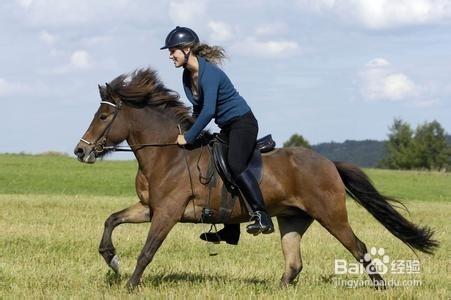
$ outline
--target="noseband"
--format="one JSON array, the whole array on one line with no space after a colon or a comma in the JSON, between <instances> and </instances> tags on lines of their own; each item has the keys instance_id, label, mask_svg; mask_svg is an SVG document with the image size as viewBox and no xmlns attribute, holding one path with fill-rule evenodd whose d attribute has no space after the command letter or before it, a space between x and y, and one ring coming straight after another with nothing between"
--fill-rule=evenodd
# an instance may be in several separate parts
<instances>
[{"instance_id":1,"label":"noseband","mask_svg":"<svg viewBox=\"0 0 451 300\"><path fill-rule=\"evenodd\" d=\"M91 146L94 145L94 150L96 154L100 154L107 150L118 151L122 151L126 152L133 151L133 148L137 150L146 147L159 147L172 146L179 145L176 143L160 143L138 144L133 144L128 147L124 148L120 146L106 146L108 134L111 129L113 123L116 118L118 113L122 108L122 101L119 101L119 104L115 104L107 101L102 101L99 103L109 105L115 108L114 116L110 123L105 129L101 136L96 140L92 142L82 138L79 140ZM180 134L182 134L180 125L178 124Z\"/></svg>"},{"instance_id":2,"label":"noseband","mask_svg":"<svg viewBox=\"0 0 451 300\"><path fill-rule=\"evenodd\" d=\"M81 138L80 141L85 143L91 146L94 145L94 150L96 154L100 154L109 149L114 149L114 146L108 147L106 147L107 139L109 133L111 129L113 123L116 118L119 111L122 107L122 103L120 100L118 105L107 101L102 101L99 103L109 105L115 108L114 114L112 119L99 138L93 142L89 141L85 139Z\"/></svg>"}]
</instances>

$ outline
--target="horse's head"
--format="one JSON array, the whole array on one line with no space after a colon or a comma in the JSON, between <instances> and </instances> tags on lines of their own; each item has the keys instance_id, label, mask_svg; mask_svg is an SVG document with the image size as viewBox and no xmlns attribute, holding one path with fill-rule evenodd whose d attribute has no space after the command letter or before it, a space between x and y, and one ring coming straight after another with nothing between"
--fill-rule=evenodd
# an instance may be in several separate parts
<instances>
[{"instance_id":1,"label":"horse's head","mask_svg":"<svg viewBox=\"0 0 451 300\"><path fill-rule=\"evenodd\" d=\"M101 99L100 106L85 134L75 148L74 152L80 161L93 164L97 158L112 150L114 146L125 140L135 145L144 144L173 144L180 130L185 131L191 127L194 121L188 108L181 102L177 93L165 87L158 77L156 71L149 68L136 70L132 73L120 75L108 84L99 87Z\"/></svg>"},{"instance_id":2,"label":"horse's head","mask_svg":"<svg viewBox=\"0 0 451 300\"><path fill-rule=\"evenodd\" d=\"M128 128L123 111L124 106L122 100L108 84L104 86L99 86L99 90L101 98L100 105L89 127L74 149L75 154L81 162L90 163L94 163L98 157L101 157L107 153L109 149L123 141L128 137Z\"/></svg>"}]
</instances>

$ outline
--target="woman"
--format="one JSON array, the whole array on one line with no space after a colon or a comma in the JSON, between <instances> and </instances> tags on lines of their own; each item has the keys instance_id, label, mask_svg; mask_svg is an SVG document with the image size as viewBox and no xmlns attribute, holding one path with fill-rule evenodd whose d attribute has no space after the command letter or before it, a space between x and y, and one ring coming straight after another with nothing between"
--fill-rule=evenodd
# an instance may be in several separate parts
<instances>
[{"instance_id":1,"label":"woman","mask_svg":"<svg viewBox=\"0 0 451 300\"><path fill-rule=\"evenodd\" d=\"M254 223L247 226L247 232L254 234L265 233L270 233L274 231L273 224L265 209L262 194L257 181L253 175L245 170L256 143L258 128L257 121L243 97L240 96L227 76L217 65L225 58L224 51L221 47L213 47L200 43L197 34L189 28L178 26L168 34L164 46L160 49L169 49L169 58L173 61L176 68L183 67L183 85L187 97L193 105L193 115L197 119L186 133L177 137L177 144L182 145L192 143L214 117L215 122L221 129L221 135L227 138L229 144L228 163L233 177L241 192L252 208L251 216ZM218 232L219 238L215 233L201 234L202 239L214 242L225 241L232 244L237 244L239 235L239 224L229 224Z\"/></svg>"}]
</instances>

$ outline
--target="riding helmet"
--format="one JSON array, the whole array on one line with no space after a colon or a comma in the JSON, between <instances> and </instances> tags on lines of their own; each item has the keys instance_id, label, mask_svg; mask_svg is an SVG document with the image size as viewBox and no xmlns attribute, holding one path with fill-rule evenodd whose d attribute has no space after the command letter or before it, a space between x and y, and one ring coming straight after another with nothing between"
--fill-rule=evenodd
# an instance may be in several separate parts
<instances>
[{"instance_id":1,"label":"riding helmet","mask_svg":"<svg viewBox=\"0 0 451 300\"><path fill-rule=\"evenodd\" d=\"M178 26L174 29L167 35L164 46L159 49L161 50L176 47L182 47L189 44L194 43L199 43L199 39L197 35L192 29L185 27Z\"/></svg>"}]
</instances>

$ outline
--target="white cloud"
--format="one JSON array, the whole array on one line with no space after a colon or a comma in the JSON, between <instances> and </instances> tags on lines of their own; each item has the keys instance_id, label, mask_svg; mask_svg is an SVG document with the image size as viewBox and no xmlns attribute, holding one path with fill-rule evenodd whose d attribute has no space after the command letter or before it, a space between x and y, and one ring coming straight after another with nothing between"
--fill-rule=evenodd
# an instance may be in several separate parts
<instances>
[{"instance_id":1,"label":"white cloud","mask_svg":"<svg viewBox=\"0 0 451 300\"><path fill-rule=\"evenodd\" d=\"M391 65L385 58L377 58L368 62L360 76L362 80L362 92L365 98L372 100L384 100L395 101L412 100L417 95L418 89L412 80L402 73L394 71L391 67Z\"/></svg>"},{"instance_id":2,"label":"white cloud","mask_svg":"<svg viewBox=\"0 0 451 300\"><path fill-rule=\"evenodd\" d=\"M284 34L288 32L288 26L286 23L280 22L274 22L276 23L272 23L260 24L255 30L256 35L262 36L275 35Z\"/></svg>"},{"instance_id":3,"label":"white cloud","mask_svg":"<svg viewBox=\"0 0 451 300\"><path fill-rule=\"evenodd\" d=\"M234 35L232 27L228 24L223 22L219 22L211 21L208 23L208 27L211 31L210 36L210 40L213 41L221 42L228 41L232 39L233 39Z\"/></svg>"},{"instance_id":4,"label":"white cloud","mask_svg":"<svg viewBox=\"0 0 451 300\"><path fill-rule=\"evenodd\" d=\"M11 87L10 83L8 83L5 79L1 78L0 78L0 96L2 96L6 95L11 91Z\"/></svg>"},{"instance_id":5,"label":"white cloud","mask_svg":"<svg viewBox=\"0 0 451 300\"><path fill-rule=\"evenodd\" d=\"M18 4L24 8L27 9L32 5L33 1L34 0L17 0Z\"/></svg>"},{"instance_id":6,"label":"white cloud","mask_svg":"<svg viewBox=\"0 0 451 300\"><path fill-rule=\"evenodd\" d=\"M399 100L414 94L416 88L414 83L405 75L401 73L395 73L389 75L383 79L383 86L382 91L384 96L388 99Z\"/></svg>"},{"instance_id":7,"label":"white cloud","mask_svg":"<svg viewBox=\"0 0 451 300\"><path fill-rule=\"evenodd\" d=\"M0 97L4 96L8 96L22 94L27 93L30 89L23 84L18 82L14 82L1 78L0 79Z\"/></svg>"},{"instance_id":8,"label":"white cloud","mask_svg":"<svg viewBox=\"0 0 451 300\"><path fill-rule=\"evenodd\" d=\"M96 36L85 37L81 39L81 43L85 45L93 46L107 44L113 41L114 39L114 37L110 35L94 35Z\"/></svg>"},{"instance_id":9,"label":"white cloud","mask_svg":"<svg viewBox=\"0 0 451 300\"><path fill-rule=\"evenodd\" d=\"M296 42L287 40L283 40L275 41L271 40L267 41L258 41L255 37L251 37L243 41L238 42L232 46L235 51L244 55L249 55L254 56L256 55L266 57L275 57L280 55L285 58L288 56L292 56L300 53L300 47Z\"/></svg>"},{"instance_id":10,"label":"white cloud","mask_svg":"<svg viewBox=\"0 0 451 300\"><path fill-rule=\"evenodd\" d=\"M376 58L370 61L366 64L366 67L371 68L387 67L391 65L390 64L386 59L382 58Z\"/></svg>"},{"instance_id":11,"label":"white cloud","mask_svg":"<svg viewBox=\"0 0 451 300\"><path fill-rule=\"evenodd\" d=\"M169 15L173 22L178 25L185 26L189 27L189 23L190 24L203 18L207 9L207 0L171 0L169 6Z\"/></svg>"},{"instance_id":12,"label":"white cloud","mask_svg":"<svg viewBox=\"0 0 451 300\"><path fill-rule=\"evenodd\" d=\"M302 11L312 11L318 13L320 13L330 9L333 9L336 5L337 1L333 0L296 0L296 4L301 10Z\"/></svg>"},{"instance_id":13,"label":"white cloud","mask_svg":"<svg viewBox=\"0 0 451 300\"><path fill-rule=\"evenodd\" d=\"M90 56L88 52L83 50L80 50L73 52L70 58L70 61L71 65L77 68L81 69L85 69L90 67L91 65L91 61Z\"/></svg>"},{"instance_id":14,"label":"white cloud","mask_svg":"<svg viewBox=\"0 0 451 300\"><path fill-rule=\"evenodd\" d=\"M54 44L55 40L56 42L56 37L48 32L44 30L39 33L39 39L44 42L50 45Z\"/></svg>"},{"instance_id":15,"label":"white cloud","mask_svg":"<svg viewBox=\"0 0 451 300\"><path fill-rule=\"evenodd\" d=\"M354 0L297 0L298 7L303 11L310 11L335 15L346 22L351 21L357 22L370 29L384 29L402 26L428 24L436 24L451 20L451 5L450 0Z\"/></svg>"},{"instance_id":16,"label":"white cloud","mask_svg":"<svg viewBox=\"0 0 451 300\"><path fill-rule=\"evenodd\" d=\"M83 50L78 50L69 54L61 52L55 52L55 56L62 58L70 60L66 63L53 68L45 69L41 70L40 72L45 75L60 75L70 73L76 71L80 71L84 70L91 69L94 63L93 62L91 56L87 51Z\"/></svg>"},{"instance_id":17,"label":"white cloud","mask_svg":"<svg viewBox=\"0 0 451 300\"><path fill-rule=\"evenodd\" d=\"M166 14L159 13L167 8L167 1L159 0L150 1L146 0L98 0L94 1L90 0L66 0L62 1L52 0L16 0L17 6L25 11L23 15L23 21L30 25L40 28L54 29L58 30L67 26L86 27L90 25L97 24L103 28L125 22L129 25L137 23L148 22L150 21L155 22L164 18L168 18Z\"/></svg>"}]
</instances>

